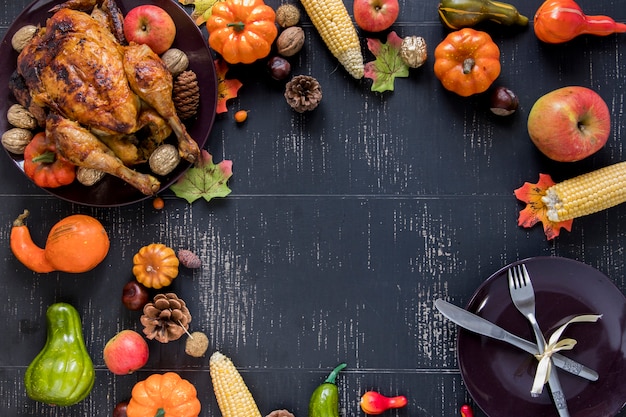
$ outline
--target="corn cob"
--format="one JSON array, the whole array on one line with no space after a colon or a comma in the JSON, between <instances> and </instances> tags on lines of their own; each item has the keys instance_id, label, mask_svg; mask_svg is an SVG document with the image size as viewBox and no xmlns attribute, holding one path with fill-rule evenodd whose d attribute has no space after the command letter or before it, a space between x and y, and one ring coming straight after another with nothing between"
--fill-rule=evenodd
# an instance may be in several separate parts
<instances>
[{"instance_id":1,"label":"corn cob","mask_svg":"<svg viewBox=\"0 0 626 417\"><path fill-rule=\"evenodd\" d=\"M617 205L626 202L626 162L621 162L558 183L548 188L545 195L541 200L546 204L548 220L555 222L561 222L597 212Z\"/></svg>"},{"instance_id":2,"label":"corn cob","mask_svg":"<svg viewBox=\"0 0 626 417\"><path fill-rule=\"evenodd\" d=\"M344 67L350 75L357 79L363 78L364 72L364 62L359 39L354 25L342 0L300 0L313 24L330 51Z\"/></svg>"},{"instance_id":3,"label":"corn cob","mask_svg":"<svg viewBox=\"0 0 626 417\"><path fill-rule=\"evenodd\" d=\"M241 375L228 357L219 352L214 352L210 358L209 363L209 368L214 390L218 404L223 417L261 417L261 414L252 396Z\"/></svg>"}]
</instances>

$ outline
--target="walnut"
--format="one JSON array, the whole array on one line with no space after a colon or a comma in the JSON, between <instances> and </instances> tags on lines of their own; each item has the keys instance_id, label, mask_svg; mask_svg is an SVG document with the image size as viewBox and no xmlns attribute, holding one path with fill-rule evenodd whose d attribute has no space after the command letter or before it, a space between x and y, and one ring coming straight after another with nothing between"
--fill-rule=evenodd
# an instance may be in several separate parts
<instances>
[{"instance_id":1,"label":"walnut","mask_svg":"<svg viewBox=\"0 0 626 417\"><path fill-rule=\"evenodd\" d=\"M161 57L162 61L165 63L169 71L175 76L181 73L187 69L189 64L189 59L185 52L179 49L175 48L169 48Z\"/></svg>"},{"instance_id":2,"label":"walnut","mask_svg":"<svg viewBox=\"0 0 626 417\"><path fill-rule=\"evenodd\" d=\"M300 11L295 5L291 4L283 4L276 9L276 21L278 25L284 28L294 26L299 23L300 17Z\"/></svg>"},{"instance_id":3,"label":"walnut","mask_svg":"<svg viewBox=\"0 0 626 417\"><path fill-rule=\"evenodd\" d=\"M9 123L15 127L26 129L33 129L37 127L37 120L26 108L19 104L14 104L7 110L7 119Z\"/></svg>"},{"instance_id":4,"label":"walnut","mask_svg":"<svg viewBox=\"0 0 626 417\"><path fill-rule=\"evenodd\" d=\"M275 410L268 414L266 417L294 417L294 414L285 409L278 409L280 410Z\"/></svg>"},{"instance_id":5,"label":"walnut","mask_svg":"<svg viewBox=\"0 0 626 417\"><path fill-rule=\"evenodd\" d=\"M174 146L170 144L164 144L156 148L149 157L149 165L152 172L158 175L166 175L173 171L178 165L181 158L178 149Z\"/></svg>"},{"instance_id":6,"label":"walnut","mask_svg":"<svg viewBox=\"0 0 626 417\"><path fill-rule=\"evenodd\" d=\"M19 54L24 48L31 40L38 31L38 27L31 25L25 25L18 30L13 36L11 40L12 46Z\"/></svg>"},{"instance_id":7,"label":"walnut","mask_svg":"<svg viewBox=\"0 0 626 417\"><path fill-rule=\"evenodd\" d=\"M293 56L301 50L304 44L305 39L305 35L303 29L297 26L293 26L284 30L279 36L276 42L277 50L280 55L287 57Z\"/></svg>"},{"instance_id":8,"label":"walnut","mask_svg":"<svg viewBox=\"0 0 626 417\"><path fill-rule=\"evenodd\" d=\"M400 56L405 64L412 68L418 68L426 62L427 58L427 46L424 38L416 36L408 36L403 38L400 51Z\"/></svg>"},{"instance_id":9,"label":"walnut","mask_svg":"<svg viewBox=\"0 0 626 417\"><path fill-rule=\"evenodd\" d=\"M3 146L10 152L16 154L23 154L26 147L30 142L32 140L33 134L30 130L26 129L20 128L15 127L3 133L1 140Z\"/></svg>"},{"instance_id":10,"label":"walnut","mask_svg":"<svg viewBox=\"0 0 626 417\"><path fill-rule=\"evenodd\" d=\"M91 186L95 184L103 178L105 174L103 171L97 169L82 167L78 167L76 174L76 178L78 182L82 184L87 186Z\"/></svg>"},{"instance_id":11,"label":"walnut","mask_svg":"<svg viewBox=\"0 0 626 417\"><path fill-rule=\"evenodd\" d=\"M315 109L318 105L322 98L322 91L319 83L314 77L303 75L299 75L294 77L286 84L284 96L288 104L296 111L301 113Z\"/></svg>"}]
</instances>

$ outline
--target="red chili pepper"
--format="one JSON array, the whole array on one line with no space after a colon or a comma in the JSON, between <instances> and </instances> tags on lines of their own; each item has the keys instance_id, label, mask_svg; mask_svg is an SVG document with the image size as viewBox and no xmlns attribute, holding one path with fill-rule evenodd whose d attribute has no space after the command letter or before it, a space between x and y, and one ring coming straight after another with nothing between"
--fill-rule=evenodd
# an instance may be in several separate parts
<instances>
[{"instance_id":1,"label":"red chili pepper","mask_svg":"<svg viewBox=\"0 0 626 417\"><path fill-rule=\"evenodd\" d=\"M407 403L407 398L403 396L388 397L373 391L366 391L361 398L360 405L362 409L366 414L375 415L380 414L389 409L404 407Z\"/></svg>"},{"instance_id":2,"label":"red chili pepper","mask_svg":"<svg viewBox=\"0 0 626 417\"><path fill-rule=\"evenodd\" d=\"M460 410L461 416L462 417L474 417L473 411L469 405L463 405Z\"/></svg>"},{"instance_id":3,"label":"red chili pepper","mask_svg":"<svg viewBox=\"0 0 626 417\"><path fill-rule=\"evenodd\" d=\"M595 16L588 16L584 14L580 6L573 0L547 0L540 6L535 15L534 20L534 30L537 37L543 42L556 44L566 42L580 35L585 34L604 36L616 33L626 32L626 24L617 23L610 17L601 15Z\"/></svg>"},{"instance_id":4,"label":"red chili pepper","mask_svg":"<svg viewBox=\"0 0 626 417\"><path fill-rule=\"evenodd\" d=\"M40 132L33 136L31 141L26 147L24 151L24 173L40 187L53 188L69 184L74 181L76 174L76 170L75 166L66 160L59 157L56 152L56 147L54 143L46 138L45 133Z\"/></svg>"}]
</instances>

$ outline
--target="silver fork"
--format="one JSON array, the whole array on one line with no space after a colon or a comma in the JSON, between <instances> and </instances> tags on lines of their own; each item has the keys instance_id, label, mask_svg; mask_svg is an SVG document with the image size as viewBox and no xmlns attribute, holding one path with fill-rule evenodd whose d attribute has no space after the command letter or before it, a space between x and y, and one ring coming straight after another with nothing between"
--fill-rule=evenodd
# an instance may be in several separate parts
<instances>
[{"instance_id":1,"label":"silver fork","mask_svg":"<svg viewBox=\"0 0 626 417\"><path fill-rule=\"evenodd\" d=\"M537 346L540 353L544 352L546 344L544 336L541 331L535 316L535 296L533 287L525 265L521 264L513 267L508 270L509 291L514 305L529 321L533 330L537 342ZM555 367L552 367L548 382L555 405L561 417L569 417L566 401Z\"/></svg>"}]
</instances>

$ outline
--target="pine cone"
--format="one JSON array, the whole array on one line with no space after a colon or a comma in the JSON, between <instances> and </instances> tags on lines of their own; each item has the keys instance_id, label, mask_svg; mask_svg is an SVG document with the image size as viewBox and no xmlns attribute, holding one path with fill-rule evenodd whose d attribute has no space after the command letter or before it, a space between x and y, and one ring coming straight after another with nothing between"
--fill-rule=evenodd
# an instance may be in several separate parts
<instances>
[{"instance_id":1,"label":"pine cone","mask_svg":"<svg viewBox=\"0 0 626 417\"><path fill-rule=\"evenodd\" d=\"M179 117L182 119L188 119L196 115L199 106L200 94L197 77L194 71L190 70L186 70L179 74L174 81L172 95L174 104Z\"/></svg>"},{"instance_id":2,"label":"pine cone","mask_svg":"<svg viewBox=\"0 0 626 417\"><path fill-rule=\"evenodd\" d=\"M296 111L301 113L315 109L318 105L322 98L322 92L321 87L317 80L311 76L299 75L294 77L287 83L284 95L289 105Z\"/></svg>"},{"instance_id":3,"label":"pine cone","mask_svg":"<svg viewBox=\"0 0 626 417\"><path fill-rule=\"evenodd\" d=\"M144 327L143 332L149 340L155 339L163 343L176 340L186 333L192 318L185 302L173 293L167 293L165 294L157 294L154 298L153 302L145 305L140 320Z\"/></svg>"}]
</instances>

